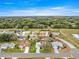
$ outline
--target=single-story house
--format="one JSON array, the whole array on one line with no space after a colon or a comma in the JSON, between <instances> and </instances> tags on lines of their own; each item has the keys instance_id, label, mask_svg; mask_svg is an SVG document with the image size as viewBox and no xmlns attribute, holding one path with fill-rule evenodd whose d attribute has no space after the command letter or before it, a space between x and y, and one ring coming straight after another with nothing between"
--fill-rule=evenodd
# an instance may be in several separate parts
<instances>
[{"instance_id":1,"label":"single-story house","mask_svg":"<svg viewBox=\"0 0 79 59\"><path fill-rule=\"evenodd\" d=\"M21 48L21 50L26 47L30 46L30 42L26 40L23 41L19 44L19 48Z\"/></svg>"},{"instance_id":2,"label":"single-story house","mask_svg":"<svg viewBox=\"0 0 79 59\"><path fill-rule=\"evenodd\" d=\"M52 32L52 35L57 36L61 33L58 32Z\"/></svg>"},{"instance_id":3,"label":"single-story house","mask_svg":"<svg viewBox=\"0 0 79 59\"><path fill-rule=\"evenodd\" d=\"M23 36L27 36L32 32L30 31L23 31L22 34Z\"/></svg>"},{"instance_id":4,"label":"single-story house","mask_svg":"<svg viewBox=\"0 0 79 59\"><path fill-rule=\"evenodd\" d=\"M49 31L41 31L39 36L42 37L48 37L49 35Z\"/></svg>"},{"instance_id":5,"label":"single-story house","mask_svg":"<svg viewBox=\"0 0 79 59\"><path fill-rule=\"evenodd\" d=\"M29 36L29 40L33 39L33 38L37 37L37 33L36 32L32 32Z\"/></svg>"},{"instance_id":6,"label":"single-story house","mask_svg":"<svg viewBox=\"0 0 79 59\"><path fill-rule=\"evenodd\" d=\"M1 50L2 49L13 48L14 48L16 44L12 43L4 43L0 45Z\"/></svg>"},{"instance_id":7,"label":"single-story house","mask_svg":"<svg viewBox=\"0 0 79 59\"><path fill-rule=\"evenodd\" d=\"M54 48L54 52L57 53L59 53L59 51L62 47L63 49L63 43L61 42L55 41L57 42L52 42L51 45L52 43L52 48Z\"/></svg>"}]
</instances>

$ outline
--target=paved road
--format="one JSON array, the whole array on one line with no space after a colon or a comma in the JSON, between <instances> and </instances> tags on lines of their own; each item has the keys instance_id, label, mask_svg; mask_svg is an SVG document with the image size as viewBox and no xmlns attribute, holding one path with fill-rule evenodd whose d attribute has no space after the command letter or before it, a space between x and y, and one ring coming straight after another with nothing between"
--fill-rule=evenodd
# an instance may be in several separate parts
<instances>
[{"instance_id":1,"label":"paved road","mask_svg":"<svg viewBox=\"0 0 79 59\"><path fill-rule=\"evenodd\" d=\"M77 59L79 59L79 50L75 49L71 49L71 51L69 52L61 53L57 54L53 53L0 53L0 57L10 58L14 57L21 58L31 58L36 57L34 58L41 57L55 57L53 58L57 57L55 58L60 57L71 57L71 55Z\"/></svg>"},{"instance_id":2,"label":"paved road","mask_svg":"<svg viewBox=\"0 0 79 59\"><path fill-rule=\"evenodd\" d=\"M79 59L79 49L78 49L72 44L64 40L57 37L58 39L64 43L71 48L71 53L70 54L77 59ZM64 54L64 53L63 52L63 54Z\"/></svg>"},{"instance_id":3,"label":"paved road","mask_svg":"<svg viewBox=\"0 0 79 59\"><path fill-rule=\"evenodd\" d=\"M76 59L79 59L79 50L77 49L73 49L72 48L71 53Z\"/></svg>"},{"instance_id":4,"label":"paved road","mask_svg":"<svg viewBox=\"0 0 79 59\"><path fill-rule=\"evenodd\" d=\"M71 55L75 57L77 59L79 59L79 50L72 44L64 40L57 37L55 37L64 43L71 48Z\"/></svg>"},{"instance_id":5,"label":"paved road","mask_svg":"<svg viewBox=\"0 0 79 59\"><path fill-rule=\"evenodd\" d=\"M58 39L64 43L72 49L77 49L74 45L68 42L63 39L56 37Z\"/></svg>"},{"instance_id":6,"label":"paved road","mask_svg":"<svg viewBox=\"0 0 79 59\"><path fill-rule=\"evenodd\" d=\"M45 53L28 53L30 54L26 53L8 53L10 54L4 53L6 54L2 53L1 52L0 57L12 58L13 57L23 58L27 58L40 57L68 57L72 54L70 53L57 54Z\"/></svg>"}]
</instances>

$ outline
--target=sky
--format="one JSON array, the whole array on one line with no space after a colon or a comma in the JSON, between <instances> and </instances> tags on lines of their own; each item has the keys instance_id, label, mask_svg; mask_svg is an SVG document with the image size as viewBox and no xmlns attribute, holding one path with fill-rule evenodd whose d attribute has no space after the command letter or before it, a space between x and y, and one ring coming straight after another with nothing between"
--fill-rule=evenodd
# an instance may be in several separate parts
<instances>
[{"instance_id":1,"label":"sky","mask_svg":"<svg viewBox=\"0 0 79 59\"><path fill-rule=\"evenodd\" d=\"M0 0L0 16L79 16L79 0Z\"/></svg>"}]
</instances>

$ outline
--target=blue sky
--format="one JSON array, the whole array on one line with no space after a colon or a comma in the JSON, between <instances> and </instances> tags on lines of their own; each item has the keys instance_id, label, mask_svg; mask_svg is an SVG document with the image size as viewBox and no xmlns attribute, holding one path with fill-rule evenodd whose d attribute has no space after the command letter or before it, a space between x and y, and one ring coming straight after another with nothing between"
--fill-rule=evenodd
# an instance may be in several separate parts
<instances>
[{"instance_id":1,"label":"blue sky","mask_svg":"<svg viewBox=\"0 0 79 59\"><path fill-rule=\"evenodd\" d=\"M79 16L79 0L0 0L0 16Z\"/></svg>"}]
</instances>

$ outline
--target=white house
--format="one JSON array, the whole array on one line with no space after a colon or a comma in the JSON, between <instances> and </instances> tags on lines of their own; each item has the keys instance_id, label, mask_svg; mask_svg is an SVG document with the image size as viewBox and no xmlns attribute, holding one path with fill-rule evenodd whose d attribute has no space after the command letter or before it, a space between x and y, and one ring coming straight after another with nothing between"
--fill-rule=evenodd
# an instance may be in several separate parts
<instances>
[{"instance_id":1,"label":"white house","mask_svg":"<svg viewBox=\"0 0 79 59\"><path fill-rule=\"evenodd\" d=\"M23 31L22 34L23 36L27 36L32 32L30 31Z\"/></svg>"},{"instance_id":2,"label":"white house","mask_svg":"<svg viewBox=\"0 0 79 59\"><path fill-rule=\"evenodd\" d=\"M58 32L52 32L52 35L58 36L60 33Z\"/></svg>"},{"instance_id":3,"label":"white house","mask_svg":"<svg viewBox=\"0 0 79 59\"><path fill-rule=\"evenodd\" d=\"M0 48L2 49L13 48L14 48L16 44L12 43L3 43L5 44L1 44Z\"/></svg>"},{"instance_id":4,"label":"white house","mask_svg":"<svg viewBox=\"0 0 79 59\"><path fill-rule=\"evenodd\" d=\"M1 44L1 49L7 49L9 45L8 43L3 43L5 44Z\"/></svg>"},{"instance_id":5,"label":"white house","mask_svg":"<svg viewBox=\"0 0 79 59\"><path fill-rule=\"evenodd\" d=\"M8 47L10 48L14 48L16 44L12 43L10 43Z\"/></svg>"},{"instance_id":6,"label":"white house","mask_svg":"<svg viewBox=\"0 0 79 59\"><path fill-rule=\"evenodd\" d=\"M63 46L64 45L60 42L56 41L57 42L52 42L52 48L54 48L54 52L57 53L59 53L59 51Z\"/></svg>"},{"instance_id":7,"label":"white house","mask_svg":"<svg viewBox=\"0 0 79 59\"><path fill-rule=\"evenodd\" d=\"M37 33L36 32L32 32L30 35L29 41L30 40L34 38L37 37Z\"/></svg>"}]
</instances>

